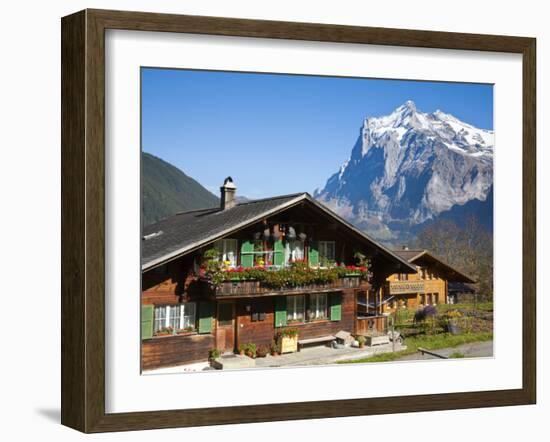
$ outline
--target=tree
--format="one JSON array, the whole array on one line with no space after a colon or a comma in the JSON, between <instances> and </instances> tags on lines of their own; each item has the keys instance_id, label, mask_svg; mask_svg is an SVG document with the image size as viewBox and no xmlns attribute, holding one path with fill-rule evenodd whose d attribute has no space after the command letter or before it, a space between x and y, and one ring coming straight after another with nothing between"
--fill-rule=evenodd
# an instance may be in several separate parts
<instances>
[{"instance_id":1,"label":"tree","mask_svg":"<svg viewBox=\"0 0 550 442\"><path fill-rule=\"evenodd\" d=\"M479 222L475 217L469 217L463 226L458 226L455 222L448 220L438 220L420 231L415 240L415 246L425 249L440 257L450 265L464 272L477 281L476 288L483 298L492 299L493 293L493 236Z\"/></svg>"}]
</instances>

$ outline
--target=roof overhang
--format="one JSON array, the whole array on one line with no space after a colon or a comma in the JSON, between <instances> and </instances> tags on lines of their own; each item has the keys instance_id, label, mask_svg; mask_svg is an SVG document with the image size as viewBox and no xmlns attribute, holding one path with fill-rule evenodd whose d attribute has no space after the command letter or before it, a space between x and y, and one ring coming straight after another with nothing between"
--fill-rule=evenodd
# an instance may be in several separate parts
<instances>
[{"instance_id":1,"label":"roof overhang","mask_svg":"<svg viewBox=\"0 0 550 442\"><path fill-rule=\"evenodd\" d=\"M433 262L437 263L437 266L445 271L449 277L447 279L454 282L477 283L473 278L451 266L426 250L424 250L417 255L409 259L409 262L413 263L418 260L422 259L426 259Z\"/></svg>"}]
</instances>

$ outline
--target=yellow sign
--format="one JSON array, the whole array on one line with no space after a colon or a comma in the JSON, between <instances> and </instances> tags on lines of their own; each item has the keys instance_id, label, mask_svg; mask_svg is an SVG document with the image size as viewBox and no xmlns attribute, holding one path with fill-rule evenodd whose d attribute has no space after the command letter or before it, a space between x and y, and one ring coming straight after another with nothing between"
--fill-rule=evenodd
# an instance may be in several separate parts
<instances>
[{"instance_id":1,"label":"yellow sign","mask_svg":"<svg viewBox=\"0 0 550 442\"><path fill-rule=\"evenodd\" d=\"M420 281L396 281L394 282L390 282L390 294L416 293L424 292L424 282Z\"/></svg>"}]
</instances>

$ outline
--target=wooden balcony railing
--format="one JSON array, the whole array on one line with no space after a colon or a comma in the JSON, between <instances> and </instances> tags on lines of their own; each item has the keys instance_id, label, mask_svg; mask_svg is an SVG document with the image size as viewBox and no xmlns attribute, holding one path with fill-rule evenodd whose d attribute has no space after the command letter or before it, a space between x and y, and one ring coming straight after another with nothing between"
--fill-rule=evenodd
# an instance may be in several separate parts
<instances>
[{"instance_id":1,"label":"wooden balcony railing","mask_svg":"<svg viewBox=\"0 0 550 442\"><path fill-rule=\"evenodd\" d=\"M350 288L357 288L364 287L367 283L359 277L354 276L340 278L333 282L322 284L314 284L276 288L263 286L260 281L250 280L245 280L227 281L223 282L216 287L212 286L208 280L202 280L203 287L217 297L236 296L250 296L274 294L283 294L331 291Z\"/></svg>"}]
</instances>

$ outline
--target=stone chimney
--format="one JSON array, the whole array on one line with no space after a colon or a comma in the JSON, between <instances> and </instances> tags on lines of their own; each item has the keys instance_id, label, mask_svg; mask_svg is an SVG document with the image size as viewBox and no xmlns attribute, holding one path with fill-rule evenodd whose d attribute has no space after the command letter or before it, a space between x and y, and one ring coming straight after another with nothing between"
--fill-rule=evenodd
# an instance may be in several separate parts
<instances>
[{"instance_id":1,"label":"stone chimney","mask_svg":"<svg viewBox=\"0 0 550 442\"><path fill-rule=\"evenodd\" d=\"M404 251L408 251L409 249L408 245L402 245L402 250Z\"/></svg>"},{"instance_id":2,"label":"stone chimney","mask_svg":"<svg viewBox=\"0 0 550 442\"><path fill-rule=\"evenodd\" d=\"M220 187L220 205L222 210L230 209L236 205L236 187L231 177L227 177L224 181L224 185Z\"/></svg>"}]
</instances>

